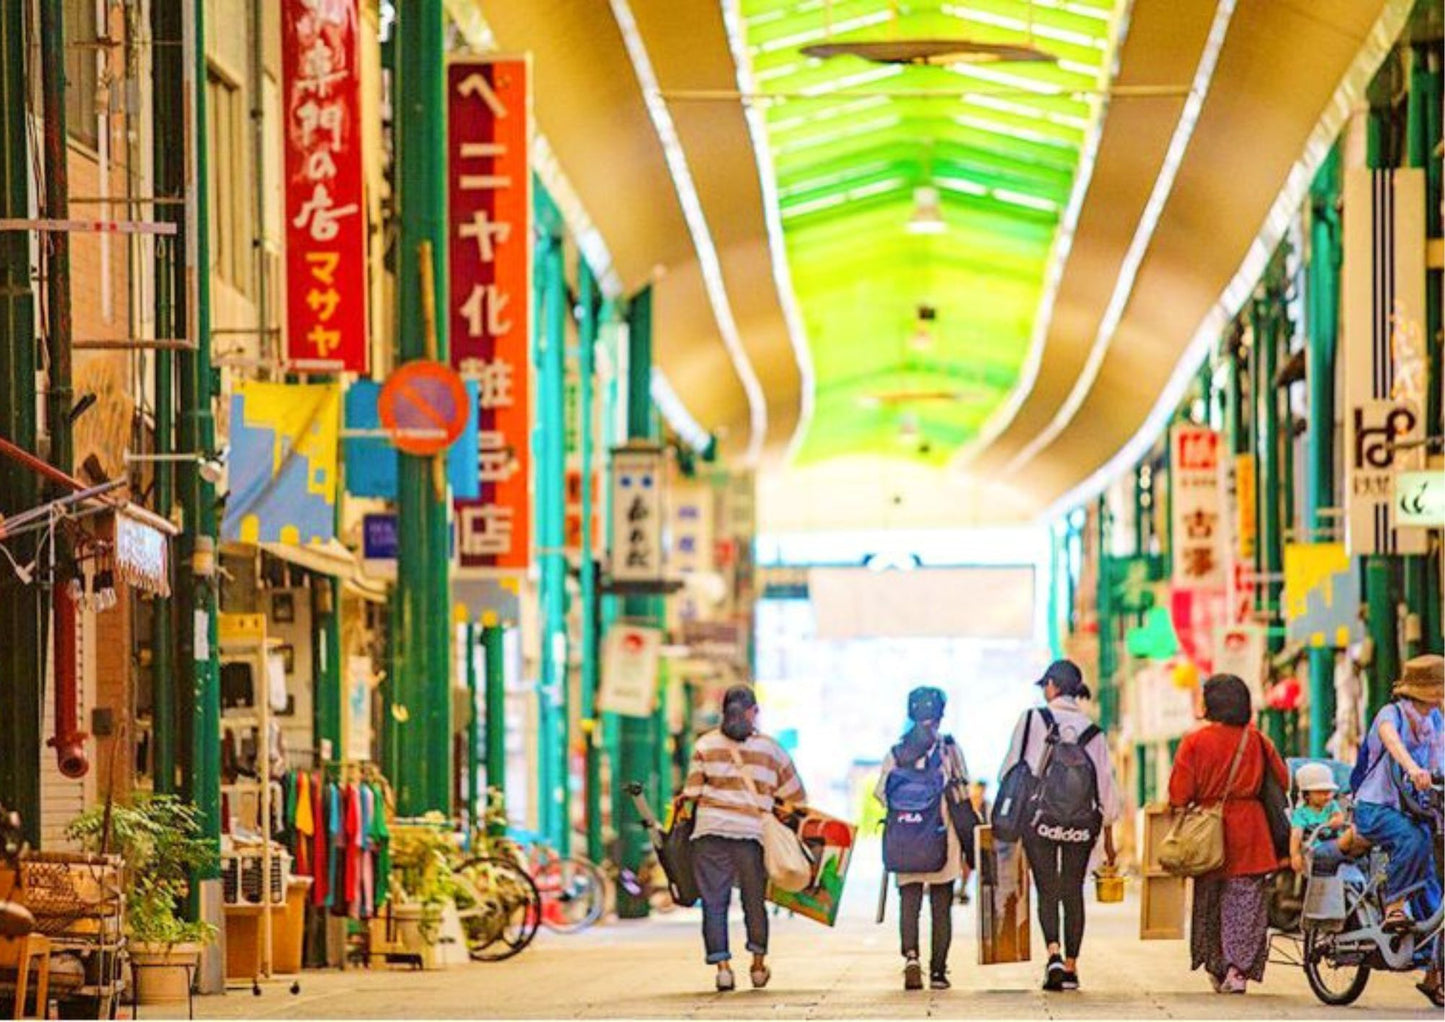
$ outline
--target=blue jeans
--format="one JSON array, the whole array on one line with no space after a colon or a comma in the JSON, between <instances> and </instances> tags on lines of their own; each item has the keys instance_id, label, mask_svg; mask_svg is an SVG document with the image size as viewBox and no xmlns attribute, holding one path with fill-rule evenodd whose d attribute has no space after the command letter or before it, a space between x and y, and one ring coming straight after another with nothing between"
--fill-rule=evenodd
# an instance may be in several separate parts
<instances>
[{"instance_id":1,"label":"blue jeans","mask_svg":"<svg viewBox=\"0 0 1445 1022\"><path fill-rule=\"evenodd\" d=\"M747 936L747 950L754 954L766 954L769 928L765 905L766 877L761 843L755 840L726 838L707 834L692 841L693 868L703 906L702 927L707 963L714 964L730 960L728 922L732 888L736 885L740 890Z\"/></svg>"},{"instance_id":2,"label":"blue jeans","mask_svg":"<svg viewBox=\"0 0 1445 1022\"><path fill-rule=\"evenodd\" d=\"M1411 906L1417 918L1427 918L1441 902L1441 888L1435 869L1430 828L1392 807L1362 801L1355 808L1355 826L1361 836L1384 849L1389 856L1385 884L1386 901L1394 901L1407 895L1411 896Z\"/></svg>"}]
</instances>

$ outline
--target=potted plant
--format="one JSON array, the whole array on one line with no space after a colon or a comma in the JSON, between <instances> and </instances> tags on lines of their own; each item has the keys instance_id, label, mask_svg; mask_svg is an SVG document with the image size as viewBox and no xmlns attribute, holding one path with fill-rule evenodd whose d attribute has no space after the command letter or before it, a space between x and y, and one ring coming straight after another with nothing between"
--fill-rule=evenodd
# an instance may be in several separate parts
<instances>
[{"instance_id":1,"label":"potted plant","mask_svg":"<svg viewBox=\"0 0 1445 1022\"><path fill-rule=\"evenodd\" d=\"M124 858L123 881L130 957L139 1001L144 1004L185 1002L202 948L216 936L215 927L205 922L185 920L178 908L188 892L190 874L213 863L214 852L203 838L199 810L173 796L138 793L129 804L112 804L108 818L109 836L103 833L108 821L104 807L96 807L77 818L67 827L67 836L96 853L103 845Z\"/></svg>"}]
</instances>

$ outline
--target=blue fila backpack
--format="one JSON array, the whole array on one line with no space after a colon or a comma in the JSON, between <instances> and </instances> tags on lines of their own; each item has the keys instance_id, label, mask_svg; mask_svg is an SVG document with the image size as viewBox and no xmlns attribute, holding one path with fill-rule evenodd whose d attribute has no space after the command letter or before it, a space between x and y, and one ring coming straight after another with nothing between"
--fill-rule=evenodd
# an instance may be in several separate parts
<instances>
[{"instance_id":1,"label":"blue fila backpack","mask_svg":"<svg viewBox=\"0 0 1445 1022\"><path fill-rule=\"evenodd\" d=\"M947 822L942 808L946 784L940 743L936 745L922 761L898 762L886 779L884 791L887 812L883 840L884 868L893 873L931 873L944 868L948 855Z\"/></svg>"}]
</instances>

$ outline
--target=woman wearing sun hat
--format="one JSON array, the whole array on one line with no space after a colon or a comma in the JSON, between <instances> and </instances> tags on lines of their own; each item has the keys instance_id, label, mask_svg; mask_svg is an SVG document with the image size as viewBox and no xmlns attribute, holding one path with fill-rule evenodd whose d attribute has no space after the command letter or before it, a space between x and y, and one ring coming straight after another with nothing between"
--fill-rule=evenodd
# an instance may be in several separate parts
<instances>
[{"instance_id":1,"label":"woman wearing sun hat","mask_svg":"<svg viewBox=\"0 0 1445 1022\"><path fill-rule=\"evenodd\" d=\"M1379 711L1371 726L1351 780L1355 798L1355 831L1364 839L1384 849L1389 856L1385 884L1386 928L1405 929L1412 925L1407 906L1418 919L1426 917L1441 903L1441 885L1435 870L1433 840L1428 824L1409 815L1403 808L1399 790L1386 764L1392 759L1399 767L1406 783L1422 791L1432 786L1432 775L1442 772L1442 744L1445 740L1442 705L1445 700L1445 657L1428 655L1409 660L1393 687L1393 700ZM1420 989L1433 999L1439 996L1442 977L1432 969Z\"/></svg>"}]
</instances>

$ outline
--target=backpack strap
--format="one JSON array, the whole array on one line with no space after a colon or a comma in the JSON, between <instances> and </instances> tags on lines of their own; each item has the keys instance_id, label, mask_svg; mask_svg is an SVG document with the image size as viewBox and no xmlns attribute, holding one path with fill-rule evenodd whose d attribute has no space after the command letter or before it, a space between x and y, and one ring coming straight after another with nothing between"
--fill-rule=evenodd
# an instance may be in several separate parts
<instances>
[{"instance_id":1,"label":"backpack strap","mask_svg":"<svg viewBox=\"0 0 1445 1022\"><path fill-rule=\"evenodd\" d=\"M1103 733L1101 729L1095 724L1089 724L1076 740L1076 744L1081 748L1087 747L1092 740Z\"/></svg>"}]
</instances>

